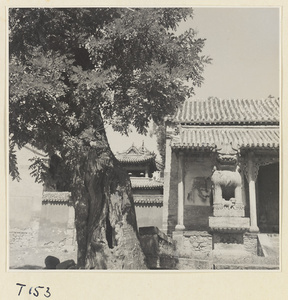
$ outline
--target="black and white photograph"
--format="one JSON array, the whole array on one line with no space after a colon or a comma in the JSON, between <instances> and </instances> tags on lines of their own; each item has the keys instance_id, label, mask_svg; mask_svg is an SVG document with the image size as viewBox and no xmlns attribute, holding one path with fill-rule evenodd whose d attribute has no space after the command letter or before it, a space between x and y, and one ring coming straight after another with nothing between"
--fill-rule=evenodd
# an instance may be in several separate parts
<instances>
[{"instance_id":1,"label":"black and white photograph","mask_svg":"<svg viewBox=\"0 0 288 300\"><path fill-rule=\"evenodd\" d=\"M7 268L11 271L37 270L43 272L63 270L69 272L118 271L175 272L262 271L269 272L281 270L281 77L281 8L276 6L242 7L198 7L189 7L12 7L8 8L8 47L9 127L7 141L9 140L8 211Z\"/></svg>"}]
</instances>

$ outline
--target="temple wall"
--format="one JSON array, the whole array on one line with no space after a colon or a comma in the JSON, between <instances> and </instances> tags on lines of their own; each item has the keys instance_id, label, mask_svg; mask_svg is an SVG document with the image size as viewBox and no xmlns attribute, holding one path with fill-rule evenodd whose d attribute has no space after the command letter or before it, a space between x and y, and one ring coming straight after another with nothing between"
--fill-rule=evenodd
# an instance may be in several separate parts
<instances>
[{"instance_id":1,"label":"temple wall","mask_svg":"<svg viewBox=\"0 0 288 300\"><path fill-rule=\"evenodd\" d=\"M34 156L33 152L32 152L25 148L22 148L21 151L17 151L18 168L20 175L21 179L18 183L17 179L13 181L9 175L9 200L8 204L9 214L9 230L14 232L18 230L22 231L23 230L34 228L39 222L39 216L41 209L41 205L43 188L42 184L36 183L35 182L34 178L31 177L29 167L32 163L28 160Z\"/></svg>"},{"instance_id":2,"label":"temple wall","mask_svg":"<svg viewBox=\"0 0 288 300\"><path fill-rule=\"evenodd\" d=\"M258 225L261 232L279 232L279 163L260 167L258 174L257 185L257 202L258 210L257 208L258 216Z\"/></svg>"},{"instance_id":3,"label":"temple wall","mask_svg":"<svg viewBox=\"0 0 288 300\"><path fill-rule=\"evenodd\" d=\"M185 196L184 205L184 225L187 230L207 230L208 226L208 217L212 214L211 200L211 182L210 178L212 173L213 165L211 160L204 157L196 160L192 157L185 157L184 161L184 198ZM169 195L169 205L168 228L168 233L174 232L177 222L178 200L178 162L176 154L172 152L170 184Z\"/></svg>"},{"instance_id":4,"label":"temple wall","mask_svg":"<svg viewBox=\"0 0 288 300\"><path fill-rule=\"evenodd\" d=\"M61 246L70 245L68 246L74 245L75 241L74 216L75 216L73 207L66 205L57 205L47 204L42 206L39 235L38 240L39 246L48 245L53 245L57 247Z\"/></svg>"},{"instance_id":5,"label":"temple wall","mask_svg":"<svg viewBox=\"0 0 288 300\"><path fill-rule=\"evenodd\" d=\"M203 157L202 159L193 159L193 157L187 157L185 160L185 178L184 182L185 190L184 194L185 196L185 206L210 206L211 194L211 177L213 168L213 164L211 161L211 159Z\"/></svg>"},{"instance_id":6,"label":"temple wall","mask_svg":"<svg viewBox=\"0 0 288 300\"><path fill-rule=\"evenodd\" d=\"M67 223L67 219L62 211L57 212L53 210L49 214L42 205L42 200L43 188L42 184L36 183L33 177L31 177L29 167L32 163L28 160L36 156L33 152L26 148L22 148L17 154L18 168L21 179L18 183L17 179L13 181L9 176L9 192L8 199L9 221L9 267L15 267L29 265L35 265L44 267L44 260L47 255L54 255L60 258L60 261L71 258L76 259L75 255L76 251L71 252L64 244L64 237L56 242L50 243L57 234L57 230L55 228L56 224L63 224L64 218ZM49 217L55 225L53 230L48 222L41 220L43 213L46 221ZM40 241L41 237L46 235L45 240L41 245ZM72 237L73 233L66 230L64 231ZM67 205L66 209L68 213Z\"/></svg>"},{"instance_id":7,"label":"temple wall","mask_svg":"<svg viewBox=\"0 0 288 300\"><path fill-rule=\"evenodd\" d=\"M213 166L211 159L204 157L196 159L192 157L187 157L185 160L185 168L184 191L184 198L185 196L184 205L184 223L186 230L208 230L208 218L212 213L212 201L211 178Z\"/></svg>"},{"instance_id":8,"label":"temple wall","mask_svg":"<svg viewBox=\"0 0 288 300\"><path fill-rule=\"evenodd\" d=\"M9 265L12 267L27 265L34 265L43 266L46 255L56 255L61 261L67 259L76 259L76 248L72 241L75 240L74 217L74 209L65 205L42 205L43 185L35 182L34 178L30 174L29 166L31 165L30 159L36 155L33 152L23 147L17 154L18 167L21 179L20 181L9 179L9 199L8 203L9 215Z\"/></svg>"},{"instance_id":9,"label":"temple wall","mask_svg":"<svg viewBox=\"0 0 288 300\"><path fill-rule=\"evenodd\" d=\"M208 217L212 215L212 209L213 201L212 197L211 178L212 172L214 165L213 160L210 155L200 153L197 157L184 155L184 225L186 230L208 230ZM168 233L172 233L175 229L177 222L178 200L178 162L176 154L172 151L171 163L171 167L168 212ZM242 180L242 200L245 207L245 216L249 215L249 198L247 198L248 192L248 185L244 185L245 176L242 171L240 173Z\"/></svg>"},{"instance_id":10,"label":"temple wall","mask_svg":"<svg viewBox=\"0 0 288 300\"><path fill-rule=\"evenodd\" d=\"M184 217L184 221L185 229L190 230L208 230L208 225L209 218L212 214L212 207L208 206L207 207L203 206L185 206Z\"/></svg>"},{"instance_id":11,"label":"temple wall","mask_svg":"<svg viewBox=\"0 0 288 300\"><path fill-rule=\"evenodd\" d=\"M156 206L150 207L141 207L137 206L135 207L137 222L138 228L141 227L151 226L158 227L160 230L162 227L162 214L163 210L162 207L154 207Z\"/></svg>"},{"instance_id":12,"label":"temple wall","mask_svg":"<svg viewBox=\"0 0 288 300\"><path fill-rule=\"evenodd\" d=\"M163 193L163 191L159 189L134 189L133 192L134 195L162 195Z\"/></svg>"}]
</instances>

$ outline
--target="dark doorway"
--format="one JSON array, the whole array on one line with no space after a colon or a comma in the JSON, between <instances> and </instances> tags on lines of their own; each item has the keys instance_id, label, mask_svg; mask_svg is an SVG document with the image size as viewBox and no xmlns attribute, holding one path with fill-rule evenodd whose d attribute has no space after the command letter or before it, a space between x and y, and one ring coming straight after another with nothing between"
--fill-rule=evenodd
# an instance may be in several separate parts
<instances>
[{"instance_id":1,"label":"dark doorway","mask_svg":"<svg viewBox=\"0 0 288 300\"><path fill-rule=\"evenodd\" d=\"M279 233L279 163L275 163L269 165L260 167L258 175L258 210L257 208L258 215L257 215L260 232L267 233Z\"/></svg>"}]
</instances>

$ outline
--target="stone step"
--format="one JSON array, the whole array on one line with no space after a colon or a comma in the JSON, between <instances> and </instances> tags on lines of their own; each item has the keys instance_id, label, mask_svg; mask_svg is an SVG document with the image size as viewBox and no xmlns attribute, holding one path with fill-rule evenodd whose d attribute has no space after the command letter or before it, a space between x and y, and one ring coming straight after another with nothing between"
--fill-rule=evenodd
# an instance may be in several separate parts
<instances>
[{"instance_id":1,"label":"stone step","mask_svg":"<svg viewBox=\"0 0 288 300\"><path fill-rule=\"evenodd\" d=\"M232 254L234 253L238 255L238 254L242 254L247 255L247 250L246 252L244 244L231 244L219 243L215 243L213 252L215 253L219 252L223 252L223 250L226 254L226 252L230 254L230 253Z\"/></svg>"},{"instance_id":2,"label":"stone step","mask_svg":"<svg viewBox=\"0 0 288 300\"><path fill-rule=\"evenodd\" d=\"M217 256L224 257L233 256L233 257L237 256L241 257L245 256L246 257L251 255L243 248L241 247L234 247L236 248L229 247L231 248L221 249L216 249L212 250L212 254L215 258Z\"/></svg>"},{"instance_id":3,"label":"stone step","mask_svg":"<svg viewBox=\"0 0 288 300\"><path fill-rule=\"evenodd\" d=\"M178 258L178 262L176 268L179 270L211 270L212 268L212 261L208 259L208 260L197 259L183 258Z\"/></svg>"},{"instance_id":4,"label":"stone step","mask_svg":"<svg viewBox=\"0 0 288 300\"><path fill-rule=\"evenodd\" d=\"M279 256L279 235L272 234L268 234L260 233L262 234L258 234L258 238L259 244L262 250L263 255L266 257L275 257Z\"/></svg>"},{"instance_id":5,"label":"stone step","mask_svg":"<svg viewBox=\"0 0 288 300\"><path fill-rule=\"evenodd\" d=\"M265 265L249 264L213 264L212 268L215 270L279 270L279 265L275 265L263 264Z\"/></svg>"},{"instance_id":6,"label":"stone step","mask_svg":"<svg viewBox=\"0 0 288 300\"><path fill-rule=\"evenodd\" d=\"M215 264L228 265L233 264L231 265L242 263L242 264L246 263L251 260L251 254L246 251L242 249L233 249L231 252L231 249L227 249L215 250L215 248L212 252L211 257L214 265Z\"/></svg>"}]
</instances>

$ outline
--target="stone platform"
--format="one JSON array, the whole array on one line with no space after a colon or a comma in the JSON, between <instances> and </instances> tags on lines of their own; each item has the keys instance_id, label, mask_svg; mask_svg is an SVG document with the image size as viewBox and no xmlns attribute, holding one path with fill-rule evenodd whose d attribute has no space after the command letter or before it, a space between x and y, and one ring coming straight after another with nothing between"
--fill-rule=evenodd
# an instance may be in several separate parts
<instances>
[{"instance_id":1,"label":"stone platform","mask_svg":"<svg viewBox=\"0 0 288 300\"><path fill-rule=\"evenodd\" d=\"M252 233L237 233L233 232L221 234L204 231L175 231L173 234L173 239L176 243L175 256L178 262L175 269L182 270L197 270L226 269L265 270L275 270L279 269L279 256L276 255L264 256L261 251L263 246L259 240L258 234ZM274 250L269 253L276 253L278 249L277 237L273 237L274 244Z\"/></svg>"}]
</instances>

